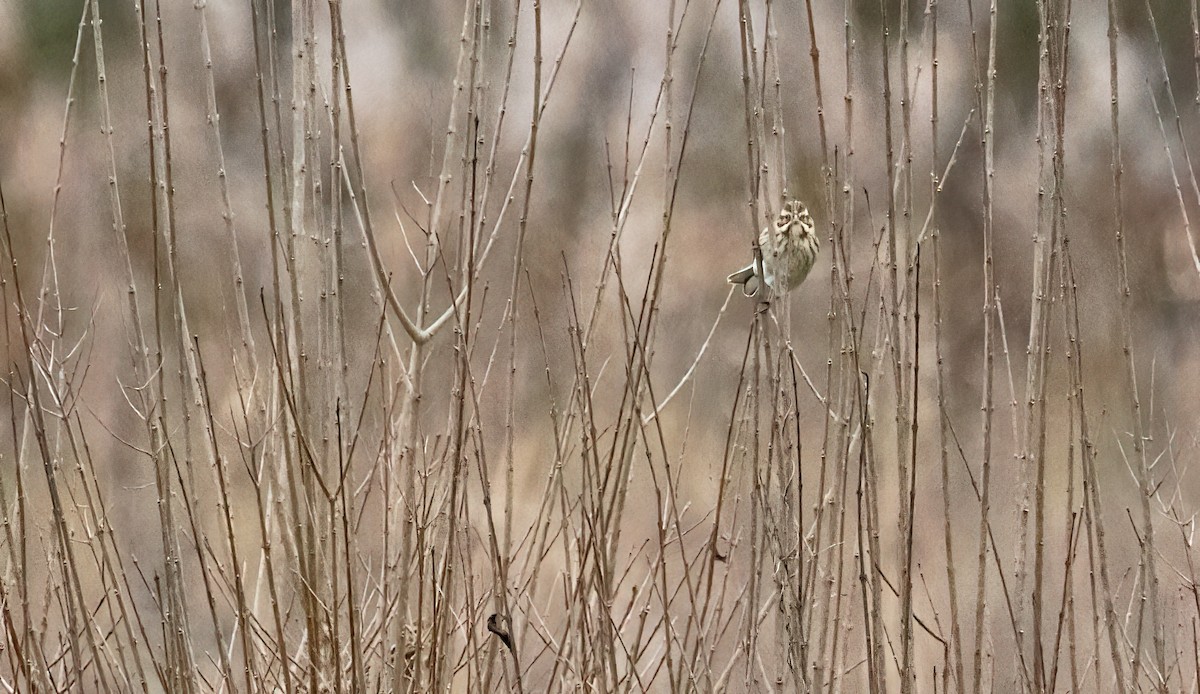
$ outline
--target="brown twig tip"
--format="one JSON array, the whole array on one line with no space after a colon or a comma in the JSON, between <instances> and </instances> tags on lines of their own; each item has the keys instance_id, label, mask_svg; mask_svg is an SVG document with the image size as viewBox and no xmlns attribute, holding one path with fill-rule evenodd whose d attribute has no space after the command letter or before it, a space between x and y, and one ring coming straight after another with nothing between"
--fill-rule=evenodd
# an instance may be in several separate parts
<instances>
[{"instance_id":1,"label":"brown twig tip","mask_svg":"<svg viewBox=\"0 0 1200 694\"><path fill-rule=\"evenodd\" d=\"M486 624L488 631L497 636L510 651L515 655L515 650L509 627L509 619L506 617L497 613L493 613L488 618Z\"/></svg>"}]
</instances>

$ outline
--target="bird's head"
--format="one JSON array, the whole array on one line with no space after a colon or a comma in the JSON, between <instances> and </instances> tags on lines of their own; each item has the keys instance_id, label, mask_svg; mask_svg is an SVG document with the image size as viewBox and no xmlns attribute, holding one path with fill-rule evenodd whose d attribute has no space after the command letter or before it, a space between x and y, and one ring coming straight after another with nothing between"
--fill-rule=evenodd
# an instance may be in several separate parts
<instances>
[{"instance_id":1,"label":"bird's head","mask_svg":"<svg viewBox=\"0 0 1200 694\"><path fill-rule=\"evenodd\" d=\"M790 226L794 224L798 226L797 232L805 235L814 233L814 226L812 218L804 203L797 199L793 198L787 201L781 210L776 224L781 231L785 231Z\"/></svg>"}]
</instances>

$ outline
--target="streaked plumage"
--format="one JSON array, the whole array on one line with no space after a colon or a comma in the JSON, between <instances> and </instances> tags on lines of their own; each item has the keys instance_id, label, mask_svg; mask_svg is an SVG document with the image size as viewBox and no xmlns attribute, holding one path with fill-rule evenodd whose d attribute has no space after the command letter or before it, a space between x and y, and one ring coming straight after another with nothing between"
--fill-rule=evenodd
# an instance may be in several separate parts
<instances>
[{"instance_id":1,"label":"streaked plumage","mask_svg":"<svg viewBox=\"0 0 1200 694\"><path fill-rule=\"evenodd\" d=\"M796 199L790 199L780 211L774 223L760 231L759 241L762 257L762 267L754 263L728 276L728 281L733 284L742 284L744 295L751 297L756 295L760 288L760 278L777 293L785 293L801 284L812 269L820 246L813 220L804 204Z\"/></svg>"}]
</instances>

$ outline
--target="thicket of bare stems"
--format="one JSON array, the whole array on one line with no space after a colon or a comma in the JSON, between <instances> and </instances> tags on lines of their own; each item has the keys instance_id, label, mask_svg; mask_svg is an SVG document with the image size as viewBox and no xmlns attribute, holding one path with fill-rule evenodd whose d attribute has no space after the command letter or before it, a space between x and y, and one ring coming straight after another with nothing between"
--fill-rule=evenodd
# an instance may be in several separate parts
<instances>
[{"instance_id":1,"label":"thicket of bare stems","mask_svg":"<svg viewBox=\"0 0 1200 694\"><path fill-rule=\"evenodd\" d=\"M575 156L543 124L572 94L562 78L597 4L466 0L457 35L429 38L458 48L425 179L374 172L354 89L362 72L340 0L242 3L251 42L258 209L237 214L222 99L208 4L103 3L134 24L141 74L114 77L100 1L81 1L52 192L38 199L49 224L3 212L3 293L10 425L2 442L0 687L7 691L428 691L1189 692L1200 686L1200 596L1193 553L1192 422L1153 402L1164 375L1156 372L1131 255L1158 238L1131 221L1123 160L1129 128L1155 133L1154 165L1172 173L1181 233L1200 278L1188 215L1200 202L1187 134L1196 123L1150 3L1115 2L1074 30L1072 0L843 3L671 0L645 16L663 22L653 78L631 61L623 127L595 134L577 175L608 185L602 251L568 254L549 214L546 160ZM765 300L711 299L722 275L695 277L695 216L688 209L697 113L737 113L731 169L742 187L723 199L745 259L785 198L804 197L819 219L823 256L803 290ZM69 162L82 141L100 156L119 301L92 299L63 269L75 248L62 243ZM1015 59L999 48L1006 12L1036 17L1036 80L1005 88L1032 102L1034 133L1016 123L999 91ZM1108 132L1072 132L1101 82L1075 52L1107 30ZM145 131L119 130L112 113L137 78ZM215 198L199 201L175 183L185 166L216 180ZM1126 32L1151 33L1152 60L1127 70ZM179 130L173 120L181 104L202 109L203 129ZM1074 215L1083 187L1103 191L1104 210ZM179 250L213 227L202 266ZM698 341L677 328L680 310L703 317ZM189 60L198 83L178 83L176 60ZM219 295L217 317L195 309Z\"/></svg>"}]
</instances>

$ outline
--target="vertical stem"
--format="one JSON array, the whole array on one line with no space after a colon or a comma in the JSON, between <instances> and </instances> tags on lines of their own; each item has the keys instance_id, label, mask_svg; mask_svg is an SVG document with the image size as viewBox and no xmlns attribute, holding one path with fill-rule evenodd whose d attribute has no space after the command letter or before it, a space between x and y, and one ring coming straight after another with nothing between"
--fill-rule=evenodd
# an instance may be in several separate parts
<instances>
[{"instance_id":1,"label":"vertical stem","mask_svg":"<svg viewBox=\"0 0 1200 694\"><path fill-rule=\"evenodd\" d=\"M983 250L984 292L984 363L982 408L982 448L980 496L980 518L977 545L975 627L972 679L975 694L982 694L982 663L987 585L986 578L990 497L993 403L993 387L995 288L992 253L993 239L994 154L995 71L997 40L997 1L991 0L989 14L989 35L986 79L986 107L983 112L984 182L984 246Z\"/></svg>"}]
</instances>

